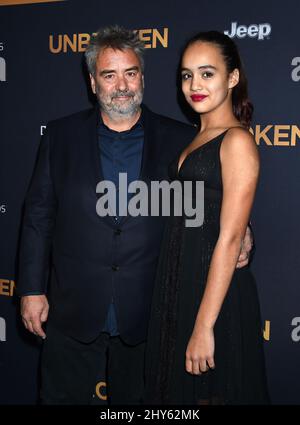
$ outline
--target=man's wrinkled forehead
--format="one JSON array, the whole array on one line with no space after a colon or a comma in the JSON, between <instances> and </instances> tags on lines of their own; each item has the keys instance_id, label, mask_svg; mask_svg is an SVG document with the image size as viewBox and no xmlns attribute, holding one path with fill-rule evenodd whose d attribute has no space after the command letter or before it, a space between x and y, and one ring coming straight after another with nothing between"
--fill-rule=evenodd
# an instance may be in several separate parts
<instances>
[{"instance_id":1,"label":"man's wrinkled forehead","mask_svg":"<svg viewBox=\"0 0 300 425\"><path fill-rule=\"evenodd\" d=\"M101 49L98 54L96 64L98 69L108 68L115 69L124 68L137 68L141 71L141 65L140 60L138 56L133 49L128 48L124 49L116 49L108 46Z\"/></svg>"}]
</instances>

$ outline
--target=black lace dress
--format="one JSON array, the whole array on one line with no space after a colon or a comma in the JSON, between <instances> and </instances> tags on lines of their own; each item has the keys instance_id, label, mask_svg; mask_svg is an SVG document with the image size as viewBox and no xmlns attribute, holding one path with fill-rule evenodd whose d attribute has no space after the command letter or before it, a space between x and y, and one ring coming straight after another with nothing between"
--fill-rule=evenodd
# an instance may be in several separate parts
<instances>
[{"instance_id":1,"label":"black lace dress","mask_svg":"<svg viewBox=\"0 0 300 425\"><path fill-rule=\"evenodd\" d=\"M265 371L259 303L255 281L249 268L236 269L214 328L215 342L215 369L198 376L185 372L185 354L204 290L212 254L218 238L222 192L221 166L219 152L226 131L195 150L187 156L178 174L178 156L169 166L169 176L171 180L188 181L205 181L204 224L199 227L185 227L185 217L171 217L165 229L154 292L146 355L146 380L145 403L152 404L268 404L268 396Z\"/></svg>"}]
</instances>

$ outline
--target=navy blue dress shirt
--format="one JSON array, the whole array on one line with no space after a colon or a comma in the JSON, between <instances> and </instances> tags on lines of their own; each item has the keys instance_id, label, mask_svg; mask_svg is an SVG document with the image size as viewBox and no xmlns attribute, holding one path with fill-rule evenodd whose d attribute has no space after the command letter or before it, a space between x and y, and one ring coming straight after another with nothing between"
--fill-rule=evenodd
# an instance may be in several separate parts
<instances>
[{"instance_id":1,"label":"navy blue dress shirt","mask_svg":"<svg viewBox=\"0 0 300 425\"><path fill-rule=\"evenodd\" d=\"M144 138L144 130L142 124L141 117L138 121L130 130L119 132L112 130L105 125L100 117L98 129L98 142L100 153L100 160L104 179L113 182L118 191L119 185L119 173L127 173L127 184L139 179L141 167ZM114 304L112 299L108 312L103 332L107 332L112 336L119 335ZM117 213L114 219L117 225L120 220L118 213L118 201L117 204ZM131 198L128 195L128 200Z\"/></svg>"}]
</instances>

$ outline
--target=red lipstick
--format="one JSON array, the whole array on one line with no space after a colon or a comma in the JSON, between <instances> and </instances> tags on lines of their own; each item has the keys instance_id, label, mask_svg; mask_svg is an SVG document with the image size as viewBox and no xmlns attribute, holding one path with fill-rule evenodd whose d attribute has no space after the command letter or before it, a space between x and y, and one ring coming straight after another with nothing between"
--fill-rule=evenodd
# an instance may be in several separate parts
<instances>
[{"instance_id":1,"label":"red lipstick","mask_svg":"<svg viewBox=\"0 0 300 425\"><path fill-rule=\"evenodd\" d=\"M204 95L194 94L195 95L191 95L191 98L193 102L200 102L206 98L207 96L208 95Z\"/></svg>"}]
</instances>

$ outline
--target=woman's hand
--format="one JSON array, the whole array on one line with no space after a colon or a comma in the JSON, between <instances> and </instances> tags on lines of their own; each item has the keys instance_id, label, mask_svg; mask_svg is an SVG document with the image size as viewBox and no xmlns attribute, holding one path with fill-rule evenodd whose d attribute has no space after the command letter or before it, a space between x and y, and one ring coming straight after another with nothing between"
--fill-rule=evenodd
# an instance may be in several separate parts
<instances>
[{"instance_id":1,"label":"woman's hand","mask_svg":"<svg viewBox=\"0 0 300 425\"><path fill-rule=\"evenodd\" d=\"M207 371L208 367L212 369L216 368L215 367L214 358L214 350L215 346L213 328L203 326L199 326L198 328L194 330L188 344L186 352L186 371L192 374L198 375Z\"/></svg>"}]
</instances>

